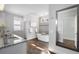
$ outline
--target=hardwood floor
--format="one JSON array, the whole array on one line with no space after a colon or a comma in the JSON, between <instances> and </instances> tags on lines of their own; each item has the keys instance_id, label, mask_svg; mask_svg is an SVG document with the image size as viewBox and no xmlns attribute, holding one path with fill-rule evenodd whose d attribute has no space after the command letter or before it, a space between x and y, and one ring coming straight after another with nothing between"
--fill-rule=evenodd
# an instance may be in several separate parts
<instances>
[{"instance_id":1,"label":"hardwood floor","mask_svg":"<svg viewBox=\"0 0 79 59\"><path fill-rule=\"evenodd\" d=\"M67 39L65 39L64 38L63 43L59 42L57 42L57 46L58 45L68 48L76 50L75 43L75 41Z\"/></svg>"},{"instance_id":2,"label":"hardwood floor","mask_svg":"<svg viewBox=\"0 0 79 59\"><path fill-rule=\"evenodd\" d=\"M74 40L72 40L64 39L64 46L75 49L76 47L75 48L75 44Z\"/></svg>"},{"instance_id":3,"label":"hardwood floor","mask_svg":"<svg viewBox=\"0 0 79 59\"><path fill-rule=\"evenodd\" d=\"M36 38L28 41L27 42L27 54L49 54L48 47L48 43L46 42L41 41Z\"/></svg>"}]
</instances>

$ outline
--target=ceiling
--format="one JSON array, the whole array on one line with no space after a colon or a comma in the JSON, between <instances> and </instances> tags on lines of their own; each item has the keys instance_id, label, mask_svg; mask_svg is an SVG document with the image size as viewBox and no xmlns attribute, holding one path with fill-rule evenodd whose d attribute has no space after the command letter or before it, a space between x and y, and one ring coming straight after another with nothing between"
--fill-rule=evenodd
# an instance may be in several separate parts
<instances>
[{"instance_id":1,"label":"ceiling","mask_svg":"<svg viewBox=\"0 0 79 59\"><path fill-rule=\"evenodd\" d=\"M27 15L31 13L35 13L39 15L48 14L48 10L49 6L48 4L6 4L5 7L5 11L10 12L16 14L25 16L23 15Z\"/></svg>"}]
</instances>

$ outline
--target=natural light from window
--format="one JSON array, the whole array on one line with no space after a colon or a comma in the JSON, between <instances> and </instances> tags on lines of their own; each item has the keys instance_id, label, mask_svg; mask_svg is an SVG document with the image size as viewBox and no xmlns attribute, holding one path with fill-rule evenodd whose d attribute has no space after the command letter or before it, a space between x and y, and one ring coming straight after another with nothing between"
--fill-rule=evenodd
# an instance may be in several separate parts
<instances>
[{"instance_id":1,"label":"natural light from window","mask_svg":"<svg viewBox=\"0 0 79 59\"><path fill-rule=\"evenodd\" d=\"M21 30L21 19L20 21L18 17L17 19L15 18L14 18L14 31Z\"/></svg>"}]
</instances>

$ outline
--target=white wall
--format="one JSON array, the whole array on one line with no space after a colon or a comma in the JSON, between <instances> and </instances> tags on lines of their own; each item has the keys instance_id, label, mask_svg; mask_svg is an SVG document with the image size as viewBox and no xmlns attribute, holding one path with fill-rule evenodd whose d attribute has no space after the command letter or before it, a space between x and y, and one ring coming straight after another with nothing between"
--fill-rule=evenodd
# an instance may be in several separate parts
<instances>
[{"instance_id":1,"label":"white wall","mask_svg":"<svg viewBox=\"0 0 79 59\"><path fill-rule=\"evenodd\" d=\"M35 31L31 32L30 31L30 27L31 29L30 24L32 23L36 23L37 25L37 29L38 27L38 23L39 25L38 20L38 15L34 13L31 13L25 16L26 24L26 32L27 40L29 40L35 38L36 38L36 34ZM34 28L33 30L35 30Z\"/></svg>"},{"instance_id":2,"label":"white wall","mask_svg":"<svg viewBox=\"0 0 79 59\"><path fill-rule=\"evenodd\" d=\"M5 14L1 11L0 12L0 25L5 23ZM5 25L6 25L7 24L5 24Z\"/></svg>"},{"instance_id":3,"label":"white wall","mask_svg":"<svg viewBox=\"0 0 79 59\"><path fill-rule=\"evenodd\" d=\"M56 45L56 22L55 24L56 18L56 11L67 7L71 6L73 5L67 4L62 4L64 5L60 4L61 5L57 4L53 4L49 6L49 49L57 53L70 53L68 54L75 53L79 53L79 52L74 51L64 48L57 46Z\"/></svg>"}]
</instances>

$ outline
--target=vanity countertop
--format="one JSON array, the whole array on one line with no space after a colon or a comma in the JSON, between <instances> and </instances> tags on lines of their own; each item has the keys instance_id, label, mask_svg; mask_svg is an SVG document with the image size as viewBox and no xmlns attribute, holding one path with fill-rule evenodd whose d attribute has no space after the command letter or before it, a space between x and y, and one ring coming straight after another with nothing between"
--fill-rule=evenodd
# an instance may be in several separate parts
<instances>
[{"instance_id":1,"label":"vanity countertop","mask_svg":"<svg viewBox=\"0 0 79 59\"><path fill-rule=\"evenodd\" d=\"M0 39L1 40L3 40L0 42L3 42L3 44L0 44L0 49L3 48L11 46L24 42L26 42L26 39L23 38L17 35L13 34L10 38L7 38L5 39L6 41L4 44L4 39L2 39Z\"/></svg>"}]
</instances>

